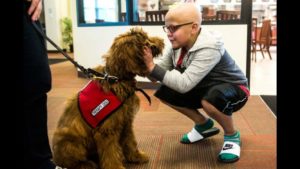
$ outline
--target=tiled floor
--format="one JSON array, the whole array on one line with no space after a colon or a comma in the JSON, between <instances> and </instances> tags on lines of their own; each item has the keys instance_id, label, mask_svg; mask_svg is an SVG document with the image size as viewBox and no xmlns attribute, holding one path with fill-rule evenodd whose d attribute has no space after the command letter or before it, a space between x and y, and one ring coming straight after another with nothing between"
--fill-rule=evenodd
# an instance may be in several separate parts
<instances>
[{"instance_id":1,"label":"tiled floor","mask_svg":"<svg viewBox=\"0 0 300 169\"><path fill-rule=\"evenodd\" d=\"M272 46L270 49L272 60L269 59L269 57L267 53L265 53L265 58L263 58L261 53L257 51L257 60L256 62L252 61L251 64L250 83L251 95L277 95L277 56L276 47Z\"/></svg>"}]
</instances>

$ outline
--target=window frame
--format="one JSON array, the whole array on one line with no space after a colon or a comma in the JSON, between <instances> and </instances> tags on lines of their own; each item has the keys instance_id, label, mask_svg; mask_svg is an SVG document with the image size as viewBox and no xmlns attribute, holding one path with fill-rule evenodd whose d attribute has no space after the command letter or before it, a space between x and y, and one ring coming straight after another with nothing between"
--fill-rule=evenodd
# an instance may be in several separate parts
<instances>
[{"instance_id":1,"label":"window frame","mask_svg":"<svg viewBox=\"0 0 300 169\"><path fill-rule=\"evenodd\" d=\"M136 15L132 14L136 11L137 7L137 1L131 0L125 0L126 6L126 21L122 22L105 22L87 23L83 23L84 19L84 17L83 0L76 0L77 10L77 22L79 27L83 27L88 26L86 27L101 26L121 26L132 25L134 26L139 25L143 26L143 25L147 26L154 25L164 25L164 21L158 22L137 21L133 20L137 18L132 18ZM243 24L247 24L249 20L249 15L251 21L252 11L252 0L241 0L241 6L240 19L234 20L212 20L210 21L206 20L202 21L202 25L218 25ZM249 5L251 5L251 8L249 8Z\"/></svg>"},{"instance_id":2,"label":"window frame","mask_svg":"<svg viewBox=\"0 0 300 169\"><path fill-rule=\"evenodd\" d=\"M77 23L78 27L87 27L104 26L120 26L129 25L129 12L128 13L127 11L129 11L129 4L128 2L131 0L125 0L126 6L126 19L127 17L126 21L122 22L118 21L119 22L102 22L88 23L84 23L84 8L83 1L85 0L76 0L77 19ZM119 1L118 5L121 6L121 4ZM121 13L121 11L118 12Z\"/></svg>"}]
</instances>

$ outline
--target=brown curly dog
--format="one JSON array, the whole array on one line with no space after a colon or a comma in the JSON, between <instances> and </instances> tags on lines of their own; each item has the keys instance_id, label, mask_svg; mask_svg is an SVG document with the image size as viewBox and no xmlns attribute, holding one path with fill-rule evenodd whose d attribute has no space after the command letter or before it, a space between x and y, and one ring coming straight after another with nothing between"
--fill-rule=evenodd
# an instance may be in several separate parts
<instances>
[{"instance_id":1,"label":"brown curly dog","mask_svg":"<svg viewBox=\"0 0 300 169\"><path fill-rule=\"evenodd\" d=\"M103 89L106 93L110 91L116 95L118 99L122 102L121 106L95 127L90 126L83 117L80 110L78 100L78 94L69 100L66 108L59 120L57 128L54 134L52 147L53 153L53 159L56 164L67 169L125 169L123 162L144 163L149 161L149 157L137 148L137 143L133 129L133 123L134 117L138 110L140 101L135 92L136 86L135 75L146 76L147 70L146 66L143 60L143 46L150 46L155 57L161 54L164 47L163 39L156 37L150 37L140 28L131 28L129 31L116 37L109 51L103 56L106 61L106 66L99 66L94 69L98 72L103 73L107 72L109 75L118 77L118 81L114 83L110 83L106 80L95 80Z\"/></svg>"}]
</instances>

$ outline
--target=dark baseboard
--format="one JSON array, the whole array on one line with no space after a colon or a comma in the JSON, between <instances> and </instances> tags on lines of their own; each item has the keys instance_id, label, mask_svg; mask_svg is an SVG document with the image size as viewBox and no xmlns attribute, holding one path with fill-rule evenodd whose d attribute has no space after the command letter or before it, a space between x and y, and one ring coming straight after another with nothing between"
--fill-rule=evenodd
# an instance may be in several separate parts
<instances>
[{"instance_id":1,"label":"dark baseboard","mask_svg":"<svg viewBox=\"0 0 300 169\"><path fill-rule=\"evenodd\" d=\"M49 58L48 61L49 65L50 65L62 62L67 61L67 59L63 58L62 59L58 58L59 59L55 58Z\"/></svg>"},{"instance_id":2,"label":"dark baseboard","mask_svg":"<svg viewBox=\"0 0 300 169\"><path fill-rule=\"evenodd\" d=\"M146 82L137 82L137 86L138 88L147 89L158 89L161 85L160 83ZM82 78L86 78L86 77L83 72L79 71L77 71L77 73L78 77Z\"/></svg>"},{"instance_id":3,"label":"dark baseboard","mask_svg":"<svg viewBox=\"0 0 300 169\"><path fill-rule=\"evenodd\" d=\"M48 53L59 53L59 51L57 50L47 50Z\"/></svg>"}]
</instances>

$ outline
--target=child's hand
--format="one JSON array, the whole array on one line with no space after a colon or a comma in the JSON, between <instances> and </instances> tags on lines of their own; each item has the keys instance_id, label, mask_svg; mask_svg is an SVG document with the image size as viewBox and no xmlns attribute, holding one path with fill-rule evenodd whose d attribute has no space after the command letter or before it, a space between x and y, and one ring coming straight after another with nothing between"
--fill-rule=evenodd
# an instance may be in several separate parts
<instances>
[{"instance_id":1,"label":"child's hand","mask_svg":"<svg viewBox=\"0 0 300 169\"><path fill-rule=\"evenodd\" d=\"M155 65L153 61L153 57L151 49L147 46L144 46L144 61L148 69L149 73L152 72L153 68L154 70Z\"/></svg>"}]
</instances>

